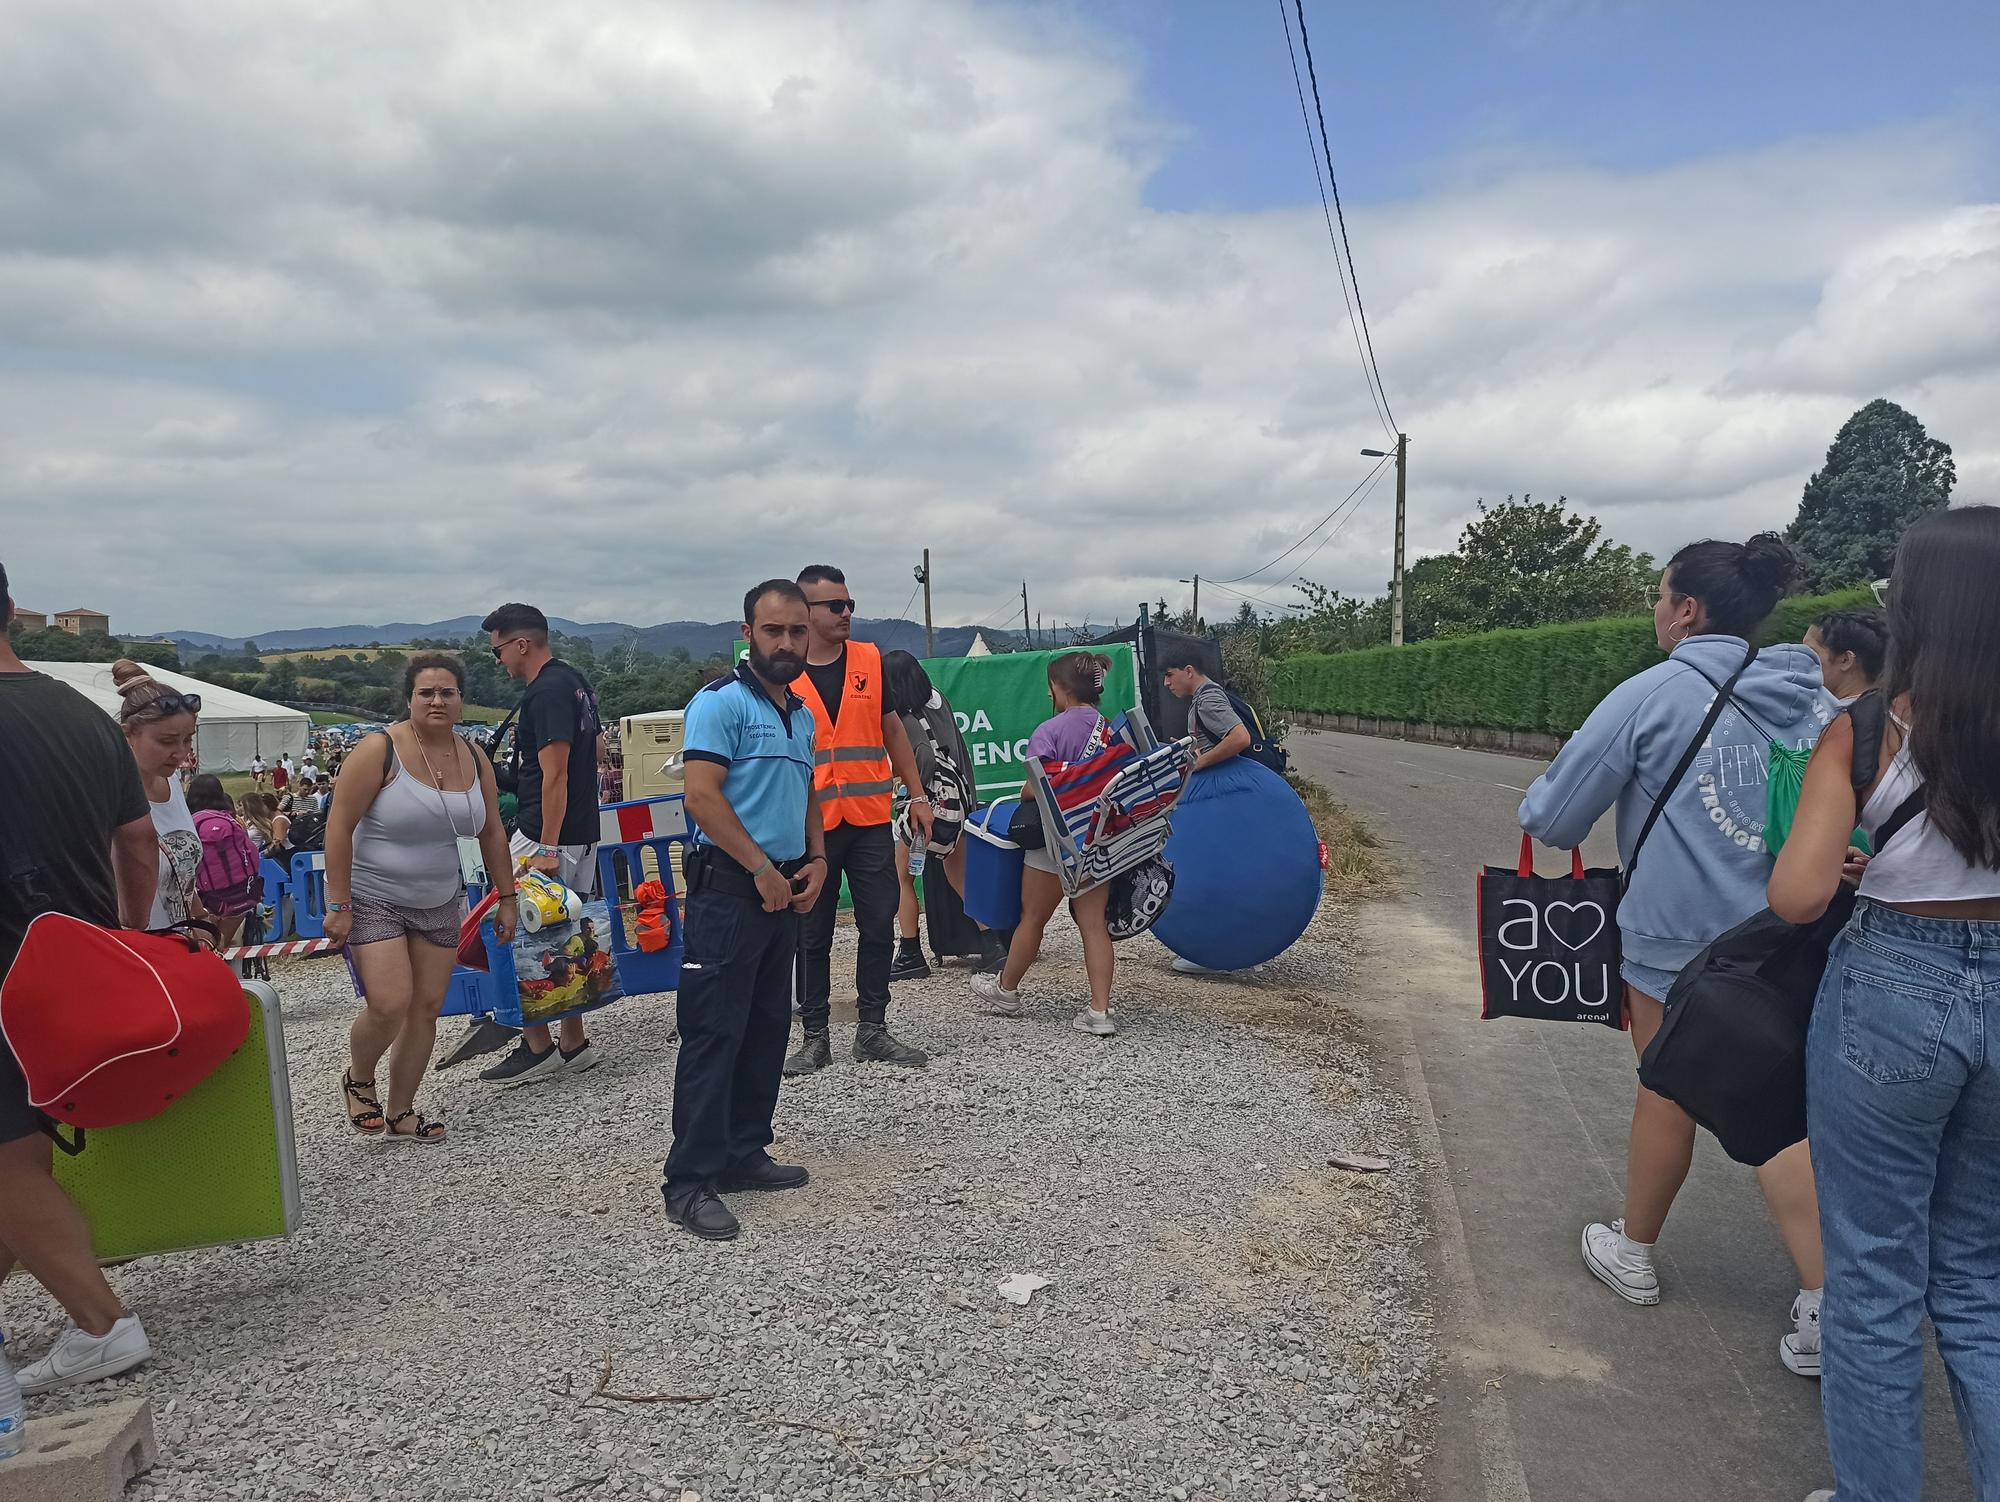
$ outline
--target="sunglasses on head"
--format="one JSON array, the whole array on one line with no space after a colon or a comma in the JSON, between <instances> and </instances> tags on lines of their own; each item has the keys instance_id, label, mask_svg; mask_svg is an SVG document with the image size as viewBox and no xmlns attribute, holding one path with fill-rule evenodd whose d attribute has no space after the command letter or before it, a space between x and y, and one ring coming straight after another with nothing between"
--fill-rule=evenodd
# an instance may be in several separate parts
<instances>
[{"instance_id":1,"label":"sunglasses on head","mask_svg":"<svg viewBox=\"0 0 2000 1502\"><path fill-rule=\"evenodd\" d=\"M158 696L147 706L148 710L162 717L185 713L200 714L202 702L200 694L169 692Z\"/></svg>"},{"instance_id":2,"label":"sunglasses on head","mask_svg":"<svg viewBox=\"0 0 2000 1502\"><path fill-rule=\"evenodd\" d=\"M852 598L810 602L814 606L828 609L836 614L844 614L854 612L857 603Z\"/></svg>"}]
</instances>

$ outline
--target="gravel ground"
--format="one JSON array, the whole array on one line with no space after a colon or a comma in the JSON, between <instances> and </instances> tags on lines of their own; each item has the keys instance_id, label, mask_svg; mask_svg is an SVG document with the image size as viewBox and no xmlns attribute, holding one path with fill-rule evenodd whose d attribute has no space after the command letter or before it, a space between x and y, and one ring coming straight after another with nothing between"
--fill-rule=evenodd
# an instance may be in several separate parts
<instances>
[{"instance_id":1,"label":"gravel ground","mask_svg":"<svg viewBox=\"0 0 2000 1502\"><path fill-rule=\"evenodd\" d=\"M292 1241L149 1259L112 1275L151 1333L158 1357L133 1378L39 1401L36 1415L143 1391L155 1400L163 1463L130 1494L156 1502L202 1499L465 1498L1399 1498L1414 1493L1433 1402L1419 1181L1404 1103L1378 1081L1336 1005L1346 964L1332 907L1304 942L1250 981L1178 977L1151 938L1121 946L1116 1040L1086 1038L1068 1025L1084 988L1074 932L1060 924L1029 988L1040 1004L1028 1020L987 1019L967 1007L963 971L897 987L892 1025L937 1055L926 1072L850 1064L838 1015L836 1067L784 1090L776 1155L814 1170L806 1191L736 1198L745 1233L736 1244L703 1245L663 1223L659 1191L673 1069L671 998L628 999L592 1022L608 1061L595 1072L499 1094L463 1066L436 1079L425 1103L454 1133L446 1149L388 1147L349 1135L336 1096L353 1000L338 965L303 963L280 975L297 1101L306 1226ZM38 1353L57 1330L54 1305L22 1278L5 1295L17 1352ZM1336 1150L1379 1152L1399 1168L1366 1178L1327 1166ZM1024 1308L1003 1301L995 1284L1016 1271L1051 1280ZM834 974L851 972L846 931Z\"/></svg>"}]
</instances>

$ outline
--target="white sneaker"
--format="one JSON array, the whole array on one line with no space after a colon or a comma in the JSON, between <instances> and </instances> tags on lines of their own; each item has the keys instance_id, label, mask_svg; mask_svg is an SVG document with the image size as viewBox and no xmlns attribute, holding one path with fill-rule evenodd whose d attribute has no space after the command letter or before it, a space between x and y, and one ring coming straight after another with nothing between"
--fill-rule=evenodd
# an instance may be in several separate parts
<instances>
[{"instance_id":1,"label":"white sneaker","mask_svg":"<svg viewBox=\"0 0 2000 1502\"><path fill-rule=\"evenodd\" d=\"M993 1015L1018 1018L1024 1015L1024 1006L1019 989L1009 991L1002 987L999 976L979 971L970 977L970 988L975 998L982 1003L982 1009Z\"/></svg>"},{"instance_id":2,"label":"white sneaker","mask_svg":"<svg viewBox=\"0 0 2000 1502\"><path fill-rule=\"evenodd\" d=\"M1835 1502L1836 1494L1832 1489L1819 1489L1812 1493L1806 1498L1804 1502Z\"/></svg>"},{"instance_id":3,"label":"white sneaker","mask_svg":"<svg viewBox=\"0 0 2000 1502\"><path fill-rule=\"evenodd\" d=\"M573 1054L557 1045L557 1051L561 1059L561 1068L567 1072L584 1072L596 1067L602 1062L602 1054L588 1037L583 1045Z\"/></svg>"},{"instance_id":4,"label":"white sneaker","mask_svg":"<svg viewBox=\"0 0 2000 1502\"><path fill-rule=\"evenodd\" d=\"M137 1317L129 1314L121 1317L105 1336L92 1336L70 1322L47 1355L21 1369L17 1376L23 1394L36 1395L66 1386L96 1381L125 1372L149 1359L153 1350Z\"/></svg>"},{"instance_id":5,"label":"white sneaker","mask_svg":"<svg viewBox=\"0 0 2000 1502\"><path fill-rule=\"evenodd\" d=\"M1114 1021L1108 1011L1100 1013L1088 1007L1078 1013L1072 1025L1080 1031L1099 1037L1108 1037L1115 1036L1118 1030Z\"/></svg>"},{"instance_id":6,"label":"white sneaker","mask_svg":"<svg viewBox=\"0 0 2000 1502\"><path fill-rule=\"evenodd\" d=\"M1177 973L1191 975L1212 975L1228 973L1203 966L1179 956L1175 956L1170 967Z\"/></svg>"},{"instance_id":7,"label":"white sneaker","mask_svg":"<svg viewBox=\"0 0 2000 1502\"><path fill-rule=\"evenodd\" d=\"M1621 1217L1610 1224L1592 1223L1584 1228L1581 1244L1582 1257L1591 1272L1621 1297L1636 1305L1651 1306L1659 1303L1658 1279L1650 1261L1650 1249L1630 1240L1624 1233L1624 1223Z\"/></svg>"},{"instance_id":8,"label":"white sneaker","mask_svg":"<svg viewBox=\"0 0 2000 1502\"><path fill-rule=\"evenodd\" d=\"M1796 1330L1781 1337L1779 1353L1781 1360L1787 1369L1800 1376L1817 1380L1821 1375L1820 1300L1801 1292L1790 1309Z\"/></svg>"}]
</instances>

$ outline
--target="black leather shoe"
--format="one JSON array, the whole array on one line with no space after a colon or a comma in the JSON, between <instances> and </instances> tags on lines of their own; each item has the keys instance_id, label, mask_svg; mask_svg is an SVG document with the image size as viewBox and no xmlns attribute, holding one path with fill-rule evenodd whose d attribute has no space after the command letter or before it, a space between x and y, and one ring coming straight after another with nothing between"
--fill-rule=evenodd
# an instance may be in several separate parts
<instances>
[{"instance_id":1,"label":"black leather shoe","mask_svg":"<svg viewBox=\"0 0 2000 1502\"><path fill-rule=\"evenodd\" d=\"M913 979L927 978L933 973L917 941L902 940L893 957L889 977L891 982Z\"/></svg>"},{"instance_id":2,"label":"black leather shoe","mask_svg":"<svg viewBox=\"0 0 2000 1502\"><path fill-rule=\"evenodd\" d=\"M802 1187L811 1181L809 1171L802 1166L778 1164L761 1153L757 1158L740 1165L721 1180L717 1187L723 1192L731 1193L784 1190Z\"/></svg>"},{"instance_id":3,"label":"black leather shoe","mask_svg":"<svg viewBox=\"0 0 2000 1502\"><path fill-rule=\"evenodd\" d=\"M699 1238L714 1241L734 1240L740 1232L740 1222L713 1190L702 1188L667 1197L665 1202L667 1218Z\"/></svg>"}]
</instances>

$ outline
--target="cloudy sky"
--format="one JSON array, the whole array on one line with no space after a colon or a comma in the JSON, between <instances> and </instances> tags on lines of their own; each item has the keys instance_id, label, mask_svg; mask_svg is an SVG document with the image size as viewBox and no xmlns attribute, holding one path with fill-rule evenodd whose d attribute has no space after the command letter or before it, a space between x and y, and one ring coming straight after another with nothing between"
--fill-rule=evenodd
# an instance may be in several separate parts
<instances>
[{"instance_id":1,"label":"cloudy sky","mask_svg":"<svg viewBox=\"0 0 2000 1502\"><path fill-rule=\"evenodd\" d=\"M251 632L300 625L445 618L519 596L576 619L727 619L750 581L820 559L844 564L867 614L900 614L928 545L944 622L1006 622L1023 578L1047 618L1122 618L1190 575L1243 576L1291 545L1365 477L1385 432L1360 372L1311 169L1276 0L817 3L485 0L138 0L117 7L11 0L0 62L0 551L22 605L108 609L116 629ZM1565 493L1643 548L1784 523L1840 421L1876 394L1903 401L1958 452L1961 498L2000 498L2000 23L1991 4L1733 4L1551 0L1356 8L1311 0L1306 9L1359 273L1390 407L1411 438L1411 544L1448 549L1478 496ZM1234 588L1287 602L1291 574L1371 593L1387 578L1391 485L1382 479L1334 530Z\"/></svg>"}]
</instances>

